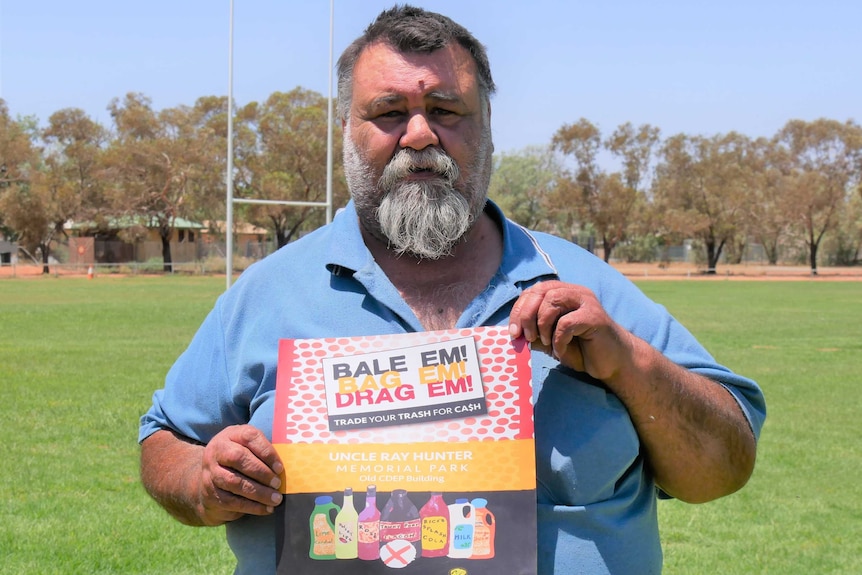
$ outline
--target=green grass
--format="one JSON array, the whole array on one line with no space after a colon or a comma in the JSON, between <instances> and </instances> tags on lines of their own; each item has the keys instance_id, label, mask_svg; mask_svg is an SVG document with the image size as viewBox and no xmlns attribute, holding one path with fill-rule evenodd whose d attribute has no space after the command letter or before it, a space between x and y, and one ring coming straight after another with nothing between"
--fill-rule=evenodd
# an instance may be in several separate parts
<instances>
[{"instance_id":1,"label":"green grass","mask_svg":"<svg viewBox=\"0 0 862 575\"><path fill-rule=\"evenodd\" d=\"M175 573L232 573L231 554L224 544L223 529L198 529L180 526L149 500L138 480L137 422L176 355L180 353L225 283L214 278L101 278L94 280L67 278L0 280L0 319L3 333L0 348L0 494L0 573L18 574Z\"/></svg>"},{"instance_id":2,"label":"green grass","mask_svg":"<svg viewBox=\"0 0 862 575\"><path fill-rule=\"evenodd\" d=\"M0 280L0 461L0 573L121 574L230 573L234 566L221 529L188 528L172 520L148 498L138 482L137 422L174 359L182 350L224 286L223 277L100 277L96 279L50 278ZM769 415L761 441L757 469L748 487L718 502L695 506L669 501L659 504L667 574L862 574L862 466L859 417L862 394L862 283L716 281L642 281L639 285L686 324L722 362L760 381L767 396Z\"/></svg>"},{"instance_id":3,"label":"green grass","mask_svg":"<svg viewBox=\"0 0 862 575\"><path fill-rule=\"evenodd\" d=\"M666 305L707 346L718 360L759 381L766 395L768 415L759 446L757 466L753 478L742 491L721 500L697 507L670 500L659 505L667 573L778 574L862 574L862 458L860 452L862 393L862 287L861 283L683 281L679 282L639 282L650 296Z\"/></svg>"}]
</instances>

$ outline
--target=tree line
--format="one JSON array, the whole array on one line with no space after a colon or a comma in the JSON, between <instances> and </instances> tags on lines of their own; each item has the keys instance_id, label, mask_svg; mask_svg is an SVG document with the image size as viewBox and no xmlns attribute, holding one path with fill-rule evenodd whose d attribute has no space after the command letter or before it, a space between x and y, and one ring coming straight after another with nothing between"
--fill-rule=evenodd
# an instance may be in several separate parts
<instances>
[{"instance_id":1,"label":"tree line","mask_svg":"<svg viewBox=\"0 0 862 575\"><path fill-rule=\"evenodd\" d=\"M751 242L763 246L769 263L805 256L815 274L819 260L836 265L857 264L862 243L862 129L854 120L791 120L771 138L753 138L734 132L709 136L681 134L663 138L658 127L625 123L604 136L599 127L584 118L561 126L548 144L495 155L490 194L517 223L575 240L593 237L605 260L653 261L664 247L692 240L708 270L714 271L723 254L730 261L738 260ZM86 222L92 233L114 234L131 243L144 237L146 227L159 229L165 269L171 269L170 241L175 220L224 221L227 166L228 98L204 96L191 105L155 110L145 94L130 93L109 103L111 126L105 127L78 108L66 108L53 113L43 127L34 117L12 117L0 98L0 234L41 257L46 272L52 247L63 240L68 222ZM272 93L265 102L235 106L233 121L234 162L231 176L235 198L325 202L327 182L327 98L298 86L293 91ZM279 247L324 223L324 211L310 205L240 204L234 219L270 230ZM341 165L341 130L338 124L333 129L334 170L332 184L334 206L345 205L349 196ZM109 223L123 217L138 223L116 231ZM828 239L828 255L819 252Z\"/></svg>"},{"instance_id":2,"label":"tree line","mask_svg":"<svg viewBox=\"0 0 862 575\"><path fill-rule=\"evenodd\" d=\"M145 238L147 228L159 229L165 270L171 270L170 240L177 218L198 221L224 222L226 209L228 98L213 96L201 97L192 105L155 110L149 97L139 93L131 93L108 104L112 126L105 127L78 108L67 108L53 113L43 128L34 117L11 118L6 104L0 99L0 165L4 166L0 182L0 232L32 253L39 252L46 270L53 243L62 240L68 222L86 222L91 233L112 234L130 243ZM288 92L275 92L264 102L235 107L233 121L234 169L231 177L235 198L324 202L327 194L327 99L315 92L298 88ZM315 207L250 204L236 207L236 220L269 229L280 247L304 231L323 225L325 214ZM346 204L348 193L339 162L333 173L334 205ZM334 130L333 145L336 157L340 157L340 130ZM118 230L110 224L120 219L137 223Z\"/></svg>"},{"instance_id":3,"label":"tree line","mask_svg":"<svg viewBox=\"0 0 862 575\"><path fill-rule=\"evenodd\" d=\"M833 265L858 265L862 239L862 129L853 119L844 122L828 119L788 121L773 137L752 138L736 132L709 136L678 134L663 139L657 126L624 124L604 137L598 126L584 119L561 126L548 146L497 156L491 192L515 219L526 225L575 239L585 228L593 232L607 261L615 254L630 261L642 261L661 252L661 247L692 240L709 272L714 273L721 257L738 264L748 244L761 244L770 265L782 260L806 259L815 275L821 258ZM827 258L819 255L825 240L830 240ZM614 171L603 166L610 162L619 167Z\"/></svg>"}]
</instances>

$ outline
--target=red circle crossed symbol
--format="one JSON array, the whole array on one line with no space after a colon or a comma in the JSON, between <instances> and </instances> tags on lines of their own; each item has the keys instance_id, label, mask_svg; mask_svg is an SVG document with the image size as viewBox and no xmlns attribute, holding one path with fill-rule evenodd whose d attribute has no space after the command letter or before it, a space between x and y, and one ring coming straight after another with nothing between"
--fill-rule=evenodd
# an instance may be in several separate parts
<instances>
[{"instance_id":1,"label":"red circle crossed symbol","mask_svg":"<svg viewBox=\"0 0 862 575\"><path fill-rule=\"evenodd\" d=\"M380 549L380 558L388 567L395 568L402 568L412 562L416 557L416 548L408 541L399 539L388 542Z\"/></svg>"}]
</instances>

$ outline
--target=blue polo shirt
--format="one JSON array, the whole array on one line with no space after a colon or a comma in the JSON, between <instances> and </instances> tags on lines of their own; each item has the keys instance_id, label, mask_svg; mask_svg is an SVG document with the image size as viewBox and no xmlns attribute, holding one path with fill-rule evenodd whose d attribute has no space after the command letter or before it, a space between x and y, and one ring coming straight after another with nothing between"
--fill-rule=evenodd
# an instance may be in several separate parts
<instances>
[{"instance_id":1,"label":"blue polo shirt","mask_svg":"<svg viewBox=\"0 0 862 575\"><path fill-rule=\"evenodd\" d=\"M188 347L169 371L163 388L154 393L152 406L141 420L139 441L164 428L205 443L226 426L249 423L271 436L279 338L341 337L423 331L422 325L374 260L363 241L352 202L330 223L251 266L217 302ZM661 572L662 557L656 516L656 487L643 456L633 424L619 399L589 377L565 368L542 352L532 352L537 466L538 534L538 573L641 575ZM574 244L546 234L529 231L507 219L491 201L486 209L502 229L504 251L501 266L490 284L464 311L456 327L507 325L510 308L523 290L542 280L557 279L591 288L613 319L681 365L708 377L730 390L758 436L765 416L765 403L758 385L718 364L680 323L609 265ZM248 516L226 524L227 540L237 558L236 574L275 573L275 518Z\"/></svg>"}]
</instances>

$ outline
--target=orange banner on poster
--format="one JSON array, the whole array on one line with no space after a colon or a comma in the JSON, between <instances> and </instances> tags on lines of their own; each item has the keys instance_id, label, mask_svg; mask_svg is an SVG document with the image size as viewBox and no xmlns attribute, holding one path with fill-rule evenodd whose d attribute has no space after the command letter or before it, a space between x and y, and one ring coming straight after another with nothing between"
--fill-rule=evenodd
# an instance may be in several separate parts
<instances>
[{"instance_id":1,"label":"orange banner on poster","mask_svg":"<svg viewBox=\"0 0 862 575\"><path fill-rule=\"evenodd\" d=\"M448 443L421 443L382 445L277 444L276 448L286 467L282 490L286 493L307 493L337 491L347 486L362 486L374 483L380 491L407 489L411 491L467 491L527 490L535 488L535 467L522 464L534 460L534 442L530 440Z\"/></svg>"}]
</instances>

